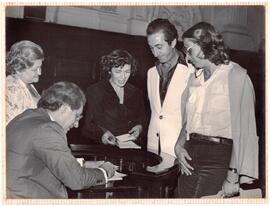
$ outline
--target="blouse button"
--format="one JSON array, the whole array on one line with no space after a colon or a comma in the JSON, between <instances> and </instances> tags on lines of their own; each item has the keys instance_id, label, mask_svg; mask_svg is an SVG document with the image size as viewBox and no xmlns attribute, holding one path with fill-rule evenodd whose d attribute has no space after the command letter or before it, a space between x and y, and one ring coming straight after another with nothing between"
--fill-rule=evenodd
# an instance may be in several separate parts
<instances>
[{"instance_id":1,"label":"blouse button","mask_svg":"<svg viewBox=\"0 0 270 206\"><path fill-rule=\"evenodd\" d=\"M160 114L159 119L163 119L163 116L161 115Z\"/></svg>"}]
</instances>

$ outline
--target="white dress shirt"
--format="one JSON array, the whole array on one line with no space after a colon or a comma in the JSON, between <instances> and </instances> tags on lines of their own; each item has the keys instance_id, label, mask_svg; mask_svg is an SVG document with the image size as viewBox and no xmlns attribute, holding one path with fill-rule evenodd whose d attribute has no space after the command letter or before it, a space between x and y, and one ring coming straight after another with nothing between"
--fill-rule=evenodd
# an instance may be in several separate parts
<instances>
[{"instance_id":1,"label":"white dress shirt","mask_svg":"<svg viewBox=\"0 0 270 206\"><path fill-rule=\"evenodd\" d=\"M230 106L228 84L228 74L230 70L230 65L222 65L215 70L210 78L206 81L204 81L204 76L200 75L199 77L195 78L190 81L189 93L189 97L187 103L187 130L188 134L195 133L211 136L216 136L228 138L232 139L231 125Z\"/></svg>"}]
</instances>

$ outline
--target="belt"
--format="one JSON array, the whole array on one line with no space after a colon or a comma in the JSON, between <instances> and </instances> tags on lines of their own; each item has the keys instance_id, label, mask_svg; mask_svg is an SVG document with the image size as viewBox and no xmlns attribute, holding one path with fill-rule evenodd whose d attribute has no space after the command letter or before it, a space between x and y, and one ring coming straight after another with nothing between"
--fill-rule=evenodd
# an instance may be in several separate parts
<instances>
[{"instance_id":1,"label":"belt","mask_svg":"<svg viewBox=\"0 0 270 206\"><path fill-rule=\"evenodd\" d=\"M196 133L191 133L190 135L190 139L196 140L200 140L204 141L213 142L221 144L226 144L231 145L233 143L232 139L224 138L225 137L211 136L203 135Z\"/></svg>"}]
</instances>

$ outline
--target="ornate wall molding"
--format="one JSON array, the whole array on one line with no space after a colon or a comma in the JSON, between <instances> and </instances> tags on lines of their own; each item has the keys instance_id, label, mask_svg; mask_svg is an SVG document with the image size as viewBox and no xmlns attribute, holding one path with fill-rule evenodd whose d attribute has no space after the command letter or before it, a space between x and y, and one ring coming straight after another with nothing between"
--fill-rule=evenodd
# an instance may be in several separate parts
<instances>
[{"instance_id":1,"label":"ornate wall molding","mask_svg":"<svg viewBox=\"0 0 270 206\"><path fill-rule=\"evenodd\" d=\"M20 19L24 18L24 7L22 6L13 6L11 7L5 7L7 8L6 11L6 16L16 18L20 18Z\"/></svg>"},{"instance_id":2,"label":"ornate wall molding","mask_svg":"<svg viewBox=\"0 0 270 206\"><path fill-rule=\"evenodd\" d=\"M196 23L201 21L202 17L201 12L198 6L192 6L187 7L183 6L161 6L155 8L154 13L152 19L159 18L165 18L169 19L171 23L172 23L176 26L180 40L183 33L186 30Z\"/></svg>"},{"instance_id":3,"label":"ornate wall molding","mask_svg":"<svg viewBox=\"0 0 270 206\"><path fill-rule=\"evenodd\" d=\"M253 37L248 30L246 26L237 26L233 24L232 25L228 25L224 26L222 31L221 33L223 37L226 44L232 49L237 49L241 48L241 50L255 50L256 48L256 43Z\"/></svg>"},{"instance_id":4,"label":"ornate wall molding","mask_svg":"<svg viewBox=\"0 0 270 206\"><path fill-rule=\"evenodd\" d=\"M128 21L128 28L127 33L134 35L138 35L145 36L147 26L150 21L150 15L153 13L154 7L132 7L131 12L131 16L129 20Z\"/></svg>"},{"instance_id":5,"label":"ornate wall molding","mask_svg":"<svg viewBox=\"0 0 270 206\"><path fill-rule=\"evenodd\" d=\"M248 9L250 7L244 6L236 6L232 7L213 7L212 10L213 10L212 21L218 31L223 35L225 43L231 48L233 49L248 50L256 50L257 46L257 43L254 38L251 32L248 24L248 20L249 16Z\"/></svg>"},{"instance_id":6,"label":"ornate wall molding","mask_svg":"<svg viewBox=\"0 0 270 206\"><path fill-rule=\"evenodd\" d=\"M115 6L90 6L92 7L88 6L76 6L76 7L84 9L97 11L101 13L110 14L119 15L119 7Z\"/></svg>"},{"instance_id":7,"label":"ornate wall molding","mask_svg":"<svg viewBox=\"0 0 270 206\"><path fill-rule=\"evenodd\" d=\"M146 28L149 22L156 18L168 18L177 28L180 41L183 32L196 23L200 21L206 21L212 23L220 33L222 33L227 44L233 49L248 50L259 50L262 41L265 37L265 13L264 6L236 6L197 6L72 6L48 6L46 10L46 17L45 22L81 27L128 34L145 36L146 32ZM24 18L24 7L18 7L9 7L6 10L6 16L17 18Z\"/></svg>"},{"instance_id":8,"label":"ornate wall molding","mask_svg":"<svg viewBox=\"0 0 270 206\"><path fill-rule=\"evenodd\" d=\"M145 30L149 20L148 16L150 12L151 8L145 7L136 7L108 6L77 6L75 7L49 7L47 13L46 21L61 24L83 27L101 30L108 31L131 34L136 35L145 35Z\"/></svg>"}]
</instances>

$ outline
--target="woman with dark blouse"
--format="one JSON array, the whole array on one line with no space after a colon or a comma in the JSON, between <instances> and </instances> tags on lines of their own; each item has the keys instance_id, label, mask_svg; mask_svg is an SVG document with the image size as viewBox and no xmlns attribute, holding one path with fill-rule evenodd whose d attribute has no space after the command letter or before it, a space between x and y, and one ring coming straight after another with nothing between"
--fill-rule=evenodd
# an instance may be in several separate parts
<instances>
[{"instance_id":1,"label":"woman with dark blouse","mask_svg":"<svg viewBox=\"0 0 270 206\"><path fill-rule=\"evenodd\" d=\"M137 68L135 59L125 50L119 50L113 50L110 54L101 57L101 72L102 80L90 86L86 91L87 103L87 107L85 119L82 131L83 136L100 143L114 145L116 144L116 136L129 133L133 136L133 140L138 140L139 137L143 129L143 125L145 124L145 113L142 95L141 91L131 84L127 82L130 76L135 74Z\"/></svg>"}]
</instances>

